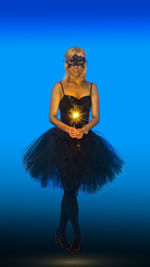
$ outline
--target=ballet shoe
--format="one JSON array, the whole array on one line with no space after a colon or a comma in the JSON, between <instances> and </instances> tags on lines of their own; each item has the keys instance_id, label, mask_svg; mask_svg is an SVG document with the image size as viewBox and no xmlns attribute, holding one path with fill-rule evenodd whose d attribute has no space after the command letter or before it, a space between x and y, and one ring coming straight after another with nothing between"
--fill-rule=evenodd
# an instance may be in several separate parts
<instances>
[{"instance_id":1,"label":"ballet shoe","mask_svg":"<svg viewBox=\"0 0 150 267\"><path fill-rule=\"evenodd\" d=\"M80 234L80 237L76 238L75 239L71 245L70 249L69 250L70 253L73 254L77 254L80 250L81 242L82 238L82 234Z\"/></svg>"},{"instance_id":2,"label":"ballet shoe","mask_svg":"<svg viewBox=\"0 0 150 267\"><path fill-rule=\"evenodd\" d=\"M56 230L55 235L56 246L57 245L59 245L60 244L62 248L67 249L68 249L72 246L71 245L69 242L68 243L64 235L63 236L62 238L61 235L60 235L58 230Z\"/></svg>"}]
</instances>

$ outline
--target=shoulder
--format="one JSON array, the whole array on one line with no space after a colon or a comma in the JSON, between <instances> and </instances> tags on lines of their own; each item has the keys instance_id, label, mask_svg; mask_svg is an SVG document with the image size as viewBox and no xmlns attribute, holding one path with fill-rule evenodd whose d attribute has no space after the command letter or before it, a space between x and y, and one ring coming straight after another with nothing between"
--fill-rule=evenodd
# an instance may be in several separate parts
<instances>
[{"instance_id":1,"label":"shoulder","mask_svg":"<svg viewBox=\"0 0 150 267\"><path fill-rule=\"evenodd\" d=\"M54 83L53 86L54 90L56 88L61 88L61 85L60 81L58 81Z\"/></svg>"},{"instance_id":2,"label":"shoulder","mask_svg":"<svg viewBox=\"0 0 150 267\"><path fill-rule=\"evenodd\" d=\"M91 81L92 87L92 88L96 89L97 87L96 83L92 82Z\"/></svg>"},{"instance_id":3,"label":"shoulder","mask_svg":"<svg viewBox=\"0 0 150 267\"><path fill-rule=\"evenodd\" d=\"M87 84L90 86L91 84L92 88L97 88L97 87L96 83L88 81L87 80Z\"/></svg>"},{"instance_id":4,"label":"shoulder","mask_svg":"<svg viewBox=\"0 0 150 267\"><path fill-rule=\"evenodd\" d=\"M62 87L60 81L58 81L54 83L52 87L52 94L56 96L57 94L57 96L61 96L62 92Z\"/></svg>"},{"instance_id":5,"label":"shoulder","mask_svg":"<svg viewBox=\"0 0 150 267\"><path fill-rule=\"evenodd\" d=\"M54 83L52 88L54 92L55 90L56 92L56 90L60 92L60 90L62 87L60 81L58 81Z\"/></svg>"},{"instance_id":6,"label":"shoulder","mask_svg":"<svg viewBox=\"0 0 150 267\"><path fill-rule=\"evenodd\" d=\"M91 91L92 95L94 95L98 94L98 88L96 84L97 83L91 82Z\"/></svg>"}]
</instances>

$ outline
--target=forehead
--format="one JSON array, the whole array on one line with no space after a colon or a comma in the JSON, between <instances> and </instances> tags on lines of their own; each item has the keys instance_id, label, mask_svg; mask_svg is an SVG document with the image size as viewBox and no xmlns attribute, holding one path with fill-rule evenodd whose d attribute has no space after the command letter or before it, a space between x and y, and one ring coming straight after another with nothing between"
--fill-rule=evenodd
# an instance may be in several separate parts
<instances>
[{"instance_id":1,"label":"forehead","mask_svg":"<svg viewBox=\"0 0 150 267\"><path fill-rule=\"evenodd\" d=\"M79 53L75 52L71 57L71 59L74 55L75 54L79 56L85 57L84 56L82 52L77 52Z\"/></svg>"},{"instance_id":2,"label":"forehead","mask_svg":"<svg viewBox=\"0 0 150 267\"><path fill-rule=\"evenodd\" d=\"M84 56L82 52L77 52L79 53L75 53L79 56L85 57Z\"/></svg>"}]
</instances>

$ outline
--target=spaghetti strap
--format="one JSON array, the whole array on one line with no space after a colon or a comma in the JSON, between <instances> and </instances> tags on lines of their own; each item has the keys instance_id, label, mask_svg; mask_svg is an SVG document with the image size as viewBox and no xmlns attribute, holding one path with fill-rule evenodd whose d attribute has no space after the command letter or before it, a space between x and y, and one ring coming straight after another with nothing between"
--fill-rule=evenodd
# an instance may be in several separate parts
<instances>
[{"instance_id":1,"label":"spaghetti strap","mask_svg":"<svg viewBox=\"0 0 150 267\"><path fill-rule=\"evenodd\" d=\"M91 97L92 86L93 82L91 82L90 95Z\"/></svg>"},{"instance_id":2,"label":"spaghetti strap","mask_svg":"<svg viewBox=\"0 0 150 267\"><path fill-rule=\"evenodd\" d=\"M64 91L63 86L61 81L59 81L62 87L63 94L64 96Z\"/></svg>"}]
</instances>

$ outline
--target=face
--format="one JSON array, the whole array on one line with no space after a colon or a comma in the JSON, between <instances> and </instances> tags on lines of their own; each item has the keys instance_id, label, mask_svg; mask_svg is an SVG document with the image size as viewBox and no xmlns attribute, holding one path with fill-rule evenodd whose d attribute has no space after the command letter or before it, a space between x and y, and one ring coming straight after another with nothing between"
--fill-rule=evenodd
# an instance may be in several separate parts
<instances>
[{"instance_id":1,"label":"face","mask_svg":"<svg viewBox=\"0 0 150 267\"><path fill-rule=\"evenodd\" d=\"M71 75L75 77L76 77L80 76L84 69L81 65L77 66L78 65L73 65L75 66L71 66L69 69L68 67L68 71L70 74ZM75 53L79 56L85 57L84 56L82 52L77 52L79 53Z\"/></svg>"}]
</instances>

